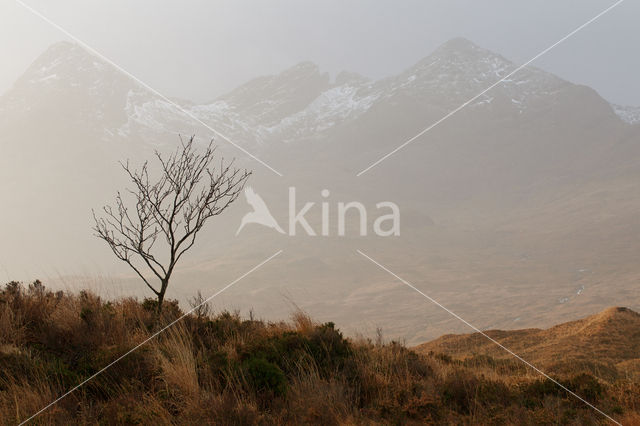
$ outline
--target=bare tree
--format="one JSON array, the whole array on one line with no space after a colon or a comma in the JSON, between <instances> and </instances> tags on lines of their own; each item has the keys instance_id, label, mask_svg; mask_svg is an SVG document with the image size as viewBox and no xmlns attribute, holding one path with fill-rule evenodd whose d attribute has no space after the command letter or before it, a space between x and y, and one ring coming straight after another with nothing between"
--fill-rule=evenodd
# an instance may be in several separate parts
<instances>
[{"instance_id":1,"label":"bare tree","mask_svg":"<svg viewBox=\"0 0 640 426\"><path fill-rule=\"evenodd\" d=\"M131 169L129 161L120 164L134 185L134 189L127 189L132 202L127 205L118 191L114 206L103 206L101 218L93 212L96 236L107 243L117 258L127 263L153 292L157 298L157 310L161 311L165 294L175 267L185 252L193 247L197 236L209 218L219 215L238 197L251 173L233 168L233 161L226 165L222 158L218 168L212 167L215 149L212 141L203 153L198 153L194 146L194 137L186 142L182 140L177 150L166 158L156 150L155 154L159 164L159 177L154 180L149 176L148 161L138 170Z\"/></svg>"}]
</instances>

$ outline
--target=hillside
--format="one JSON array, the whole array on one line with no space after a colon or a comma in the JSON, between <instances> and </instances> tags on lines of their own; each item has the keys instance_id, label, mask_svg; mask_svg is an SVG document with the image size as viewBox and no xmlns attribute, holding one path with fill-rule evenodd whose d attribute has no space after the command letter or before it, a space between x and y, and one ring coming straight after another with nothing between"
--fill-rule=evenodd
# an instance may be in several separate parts
<instances>
[{"instance_id":1,"label":"hillside","mask_svg":"<svg viewBox=\"0 0 640 426\"><path fill-rule=\"evenodd\" d=\"M512 60L459 37L416 57L414 64L391 76L374 81L349 70L332 78L318 65L305 61L273 75L259 76L208 103L175 102L285 174L282 179L220 139L218 153L255 172L249 183L264 200L280 225L289 222L289 186L297 189L297 204L316 203L305 217L317 232L322 221L320 203L331 204L330 236L308 238L302 233L293 238L252 225L235 237L241 219L250 208L242 198L207 228L174 277L177 284L168 295L185 303L198 289L212 294L215 282L230 282L276 251L284 249L280 267L263 269L260 285L235 287L222 297L224 304L276 320L288 315L289 299L321 321L334 321L343 331L362 331L372 336L380 326L389 336L415 345L449 332L467 331L447 316L431 310L355 251L362 250L483 329L547 327L621 304L639 310L637 253L640 249L640 131L634 107L613 107L592 88L575 84L536 67L525 68L360 178L355 174L518 67ZM175 146L179 134L194 135L204 144L213 134L76 44L61 42L46 50L0 99L0 198L6 206L1 224L0 270L7 280L44 278L57 289L84 288L91 279L97 292L118 285L126 295L142 296L145 286L90 233L91 209L98 209L126 186L118 162L130 158L135 165L154 157L151 151ZM358 201L368 206L371 229L378 201L396 202L401 212L401 236L389 238L359 238L357 220L347 220L346 238L337 236L336 203ZM331 191L326 199L320 195L323 188Z\"/></svg>"},{"instance_id":2,"label":"hillside","mask_svg":"<svg viewBox=\"0 0 640 426\"><path fill-rule=\"evenodd\" d=\"M583 319L557 325L548 329L530 329L506 331L492 330L484 332L489 336L545 371L556 373L561 373L583 369L605 380L620 377L640 378L640 314L624 307L613 307ZM464 359L475 356L485 355L498 359L508 359L512 356L478 333L464 335L445 335L433 341L415 347L416 351L422 353L442 353L455 358Z\"/></svg>"},{"instance_id":3,"label":"hillside","mask_svg":"<svg viewBox=\"0 0 640 426\"><path fill-rule=\"evenodd\" d=\"M345 337L332 323L316 323L300 311L288 322L268 322L223 311L215 314L205 304L172 327L122 359L37 416L36 424L150 424L162 425L203 424L231 425L304 424L511 424L534 425L578 424L609 424L609 420L557 386L513 360L459 353L464 361L439 353L415 352L398 343ZM128 298L106 301L87 291L76 294L49 291L38 281L26 287L13 281L0 289L0 424L14 424L24 421L71 388L96 373L152 335L153 331L184 315L178 304L169 300L160 319L155 314L153 301ZM578 368L554 375L562 384L625 425L640 423L640 388L637 381L624 378L601 379ZM596 362L630 360L637 346L630 345L611 351L624 331L617 327L635 327L637 314L615 308L595 317L556 327L555 337L570 345L563 351L557 345L554 356L570 359L575 348L584 346L579 336L597 335L602 348L592 351ZM529 332L513 332L509 343L517 347L527 347ZM613 336L605 343L604 334Z\"/></svg>"}]
</instances>

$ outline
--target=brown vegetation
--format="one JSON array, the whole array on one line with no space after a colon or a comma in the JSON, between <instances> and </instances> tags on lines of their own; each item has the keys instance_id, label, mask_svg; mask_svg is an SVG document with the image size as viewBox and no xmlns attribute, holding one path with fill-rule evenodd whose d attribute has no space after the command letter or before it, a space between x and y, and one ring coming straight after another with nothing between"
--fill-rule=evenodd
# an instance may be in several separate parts
<instances>
[{"instance_id":1,"label":"brown vegetation","mask_svg":"<svg viewBox=\"0 0 640 426\"><path fill-rule=\"evenodd\" d=\"M580 371L592 374L605 381L628 378L637 382L640 378L640 314L623 307L613 307L586 318L557 325L548 329L531 329L504 331L500 330L491 330L486 333L537 366L547 371L559 374ZM464 335L445 335L435 340L418 346L414 350L425 353L432 352L444 353L453 357L463 359L475 356L490 356L494 358L505 359L512 356L478 333Z\"/></svg>"},{"instance_id":2,"label":"brown vegetation","mask_svg":"<svg viewBox=\"0 0 640 426\"><path fill-rule=\"evenodd\" d=\"M318 324L299 312L288 323L268 323L226 312L213 315L205 305L38 416L36 421L45 424L95 423L106 424L382 424L589 424L606 423L606 419L547 380L541 378L516 361L483 355L458 359L435 353L419 354L397 343L344 338L332 323ZM73 294L48 292L39 281L26 287L10 282L0 292L0 423L19 423L148 337L158 325L153 302L128 299L107 302L88 292ZM640 421L640 384L623 378L604 380L578 370L557 375L561 382L619 420L629 423ZM183 314L176 303L168 301L161 321L169 322Z\"/></svg>"}]
</instances>

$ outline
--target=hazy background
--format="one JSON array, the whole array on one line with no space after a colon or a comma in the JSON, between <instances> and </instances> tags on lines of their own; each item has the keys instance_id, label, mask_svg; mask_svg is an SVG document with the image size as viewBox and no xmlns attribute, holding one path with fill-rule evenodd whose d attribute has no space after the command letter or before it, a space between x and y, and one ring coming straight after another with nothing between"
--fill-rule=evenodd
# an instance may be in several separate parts
<instances>
[{"instance_id":1,"label":"hazy background","mask_svg":"<svg viewBox=\"0 0 640 426\"><path fill-rule=\"evenodd\" d=\"M214 300L218 308L249 310L269 319L283 319L294 303L319 320L336 322L347 333L373 333L382 326L388 336L419 344L444 333L468 331L463 324L424 300L355 251L361 249L478 327L504 329L549 326L621 305L639 310L640 244L640 108L619 108L609 103L640 105L636 20L639 2L626 2L494 89L360 178L357 173L582 24L614 3L610 1L542 2L328 2L192 2L176 4L75 1L28 3L140 78L170 96L190 99L198 103L180 102L189 111L285 174L280 178L227 143L221 143L219 153L256 172L249 183L262 196L281 225L287 222L288 186L296 186L299 201L317 202L309 223L318 230L321 189L331 189L332 213L338 201L366 203L372 224L377 201L394 200L401 209L401 237L361 238L349 230L346 237L290 237L253 225L236 237L235 230L249 207L244 196L205 230L198 244L180 266L167 296L185 303L198 291L209 296L282 248L285 253ZM76 44L61 41L63 35L13 1L0 3L1 54L0 89L0 280L42 280L51 288L91 288L107 296L148 295L145 286L91 234L91 209L107 204L125 183L117 162L129 157L136 165L153 156L152 149L173 150L180 135L195 135L204 144L213 134ZM373 81L347 73L333 80L342 69L362 73ZM358 229L355 219L346 228Z\"/></svg>"},{"instance_id":2,"label":"hazy background","mask_svg":"<svg viewBox=\"0 0 640 426\"><path fill-rule=\"evenodd\" d=\"M258 75L276 73L302 60L312 60L334 75L341 70L355 71L376 79L403 70L450 38L462 36L521 64L612 4L614 0L530 1L497 0L411 1L273 1L265 2L240 0L224 1L106 1L66 0L62 1L26 0L30 5L143 80L168 95L200 101L208 101ZM539 60L534 64L570 81L591 86L610 102L626 105L640 105L640 58L637 54L639 2L629 0ZM3 59L0 69L0 93L5 91L35 58L52 43L64 38L59 32L12 0L0 2L0 55Z\"/></svg>"}]
</instances>

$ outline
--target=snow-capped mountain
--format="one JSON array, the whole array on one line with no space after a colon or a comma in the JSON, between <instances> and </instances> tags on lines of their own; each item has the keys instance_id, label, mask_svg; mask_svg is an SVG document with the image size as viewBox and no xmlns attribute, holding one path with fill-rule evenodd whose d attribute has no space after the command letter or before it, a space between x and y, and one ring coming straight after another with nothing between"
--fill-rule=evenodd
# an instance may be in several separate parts
<instances>
[{"instance_id":1,"label":"snow-capped mountain","mask_svg":"<svg viewBox=\"0 0 640 426\"><path fill-rule=\"evenodd\" d=\"M479 47L467 40L459 38L447 42L430 55L398 75L373 81L354 73L342 72L331 82L328 73L322 73L317 65L307 62L300 63L274 76L259 77L209 103L195 104L183 101L176 101L191 114L232 139L238 144L256 149L265 144L276 144L312 139L322 139L330 131L353 122L377 105L387 102L396 103L408 98L445 113L475 96L516 69L516 65L501 56ZM57 104L63 96L66 104L75 103L70 119L75 119L100 131L102 140L140 138L153 146L161 145L168 135L202 133L202 126L168 102L158 98L111 66L72 43L62 42L54 45L38 58L18 81L0 100L0 111L5 118ZM532 66L519 71L473 102L469 108L497 108L503 113L526 114L529 110L543 108L576 86ZM615 111L625 122L635 123L640 115L637 108L615 106Z\"/></svg>"},{"instance_id":2,"label":"snow-capped mountain","mask_svg":"<svg viewBox=\"0 0 640 426\"><path fill-rule=\"evenodd\" d=\"M402 209L402 238L393 251L412 270L441 281L444 301L464 306L466 296L447 292L456 275L476 280L478 300L490 311L500 294L494 283L509 283L521 291L514 277L535 277L521 283L525 297L512 299L522 313L531 308L530 294L553 294L552 303L565 296L567 277L552 272L587 267L595 270L605 258L620 265L617 272L628 273L628 294L636 287L640 207L637 196L640 179L640 135L637 123L638 108L613 107L588 87L573 84L532 66L519 71L359 179L356 173L512 72L518 65L465 39L453 39L401 73L375 81L349 71L331 78L313 63L303 62L276 75L259 77L214 100L200 104L174 99L186 114L78 46L66 42L55 44L33 63L0 99L0 199L2 203L0 266L40 273L39 266L77 272L76 265L99 264L113 269L113 261L89 232L91 208L98 208L125 185L117 161L131 158L135 163L151 157L150 149L176 146L176 134L195 134L203 141L214 135L190 116L194 116L286 174L284 181L222 141L218 147L255 172L251 182L280 221L287 206L287 184L298 187L300 199L318 200L321 188L332 189L328 201L357 200L374 205L381 200L394 200ZM224 262L245 261L284 243L265 234L233 235L245 207L240 199L233 211L216 222L218 235L203 238L199 255L202 265L189 275L189 287L210 285L209 262L233 250ZM353 259L346 256L325 262L334 275L315 284L326 291L328 281L336 281L330 292L308 296L317 301L335 294L334 300L325 300L325 309L344 304L345 323L359 321L350 314L359 302L379 315L396 295L390 288L384 297L367 287L381 277L362 272L346 284ZM292 261L287 265L288 282L311 283L305 291L315 291L308 270L319 251L304 246L304 239L290 239ZM579 298L595 302L607 289L598 285L607 277L598 276L598 282L579 283L587 289ZM257 310L282 302L257 295L240 297ZM282 275L264 279L275 288L282 285ZM345 244L344 240L329 247L337 253ZM524 264L526 258L527 274L512 273ZM357 240L358 248L367 249L369 241ZM223 269L243 273L245 265ZM535 308L550 302L542 297ZM30 247L26 253L14 247Z\"/></svg>"},{"instance_id":3,"label":"snow-capped mountain","mask_svg":"<svg viewBox=\"0 0 640 426\"><path fill-rule=\"evenodd\" d=\"M79 120L109 131L127 118L122 102L129 90L138 87L129 78L109 65L85 51L82 47L68 42L61 42L53 45L37 59L15 83L11 89L0 98L0 120L6 121L17 116L31 113L63 111L71 113L68 118L72 120Z\"/></svg>"},{"instance_id":4,"label":"snow-capped mountain","mask_svg":"<svg viewBox=\"0 0 640 426\"><path fill-rule=\"evenodd\" d=\"M353 119L366 110L379 95L367 88L366 79L355 74L341 73L334 83L330 83L328 73L321 73L317 65L305 61L277 75L257 78L210 103L183 106L194 116L241 144L256 147L268 142L288 142L314 136L346 120ZM174 107L162 100L141 102L136 101L137 92L129 92L126 109L130 112L128 121L119 133L126 134L132 127L158 129L164 132L182 132L192 124L183 114L176 114ZM182 115L181 120L175 120Z\"/></svg>"},{"instance_id":5,"label":"snow-capped mountain","mask_svg":"<svg viewBox=\"0 0 640 426\"><path fill-rule=\"evenodd\" d=\"M448 42L400 74L375 81L352 72L341 72L333 80L316 65L305 61L276 75L259 77L210 102L197 104L182 100L163 100L76 44L63 42L53 45L35 61L0 100L1 164L8 165L1 172L13 177L11 170L24 162L43 171L50 170L61 173L60 165L85 167L91 175L100 169L104 175L121 158L148 158L150 149L175 146L177 135L197 135L204 140L214 136L197 119L230 138L235 143L293 174L300 174L313 181L329 164L352 175L500 80L509 76L429 134L442 144L435 157L426 143L414 144L397 173L413 171L412 178L427 182L422 190L449 194L478 194L497 185L512 192L552 176L570 176L582 173L596 162L610 161L610 168L632 160L637 145L630 142L635 137L618 115L633 123L634 109L614 109L592 89L570 83L532 66L510 75L518 66L503 57L459 37ZM219 144L225 156L244 157L229 144ZM69 175L70 186L76 185L75 176ZM414 190L406 188L408 198ZM405 189L393 189L397 195Z\"/></svg>"},{"instance_id":6,"label":"snow-capped mountain","mask_svg":"<svg viewBox=\"0 0 640 426\"><path fill-rule=\"evenodd\" d=\"M457 38L449 41L440 47L432 54L398 76L389 79L387 92L402 92L410 96L427 97L439 106L452 109L474 97L515 70L517 65L490 51L479 47L464 38ZM513 104L514 108L523 112L529 103L533 103L536 99L553 95L569 84L569 83L543 71L530 67L522 70L498 85L495 89L483 95L472 106L488 105L500 98Z\"/></svg>"},{"instance_id":7,"label":"snow-capped mountain","mask_svg":"<svg viewBox=\"0 0 640 426\"><path fill-rule=\"evenodd\" d=\"M210 103L188 106L188 110L194 115L242 143L249 145L298 141L308 139L322 139L327 131L354 121L378 104L402 97L415 98L445 112L455 108L478 94L516 69L517 65L499 55L479 47L467 40L459 38L451 40L413 66L396 76L374 81L353 73L343 72L331 83L326 73L321 73L317 65L307 62L301 63L277 75L257 78ZM547 108L549 102L575 90L576 86L551 74L533 67L527 67L502 82L498 86L474 101L470 108L497 108L523 114L532 109ZM128 126L134 123L139 126L175 132L189 124L174 122L172 108L161 101L140 102L130 93L127 100ZM620 114L626 122L632 114ZM607 113L611 112L609 106L604 104Z\"/></svg>"}]
</instances>

